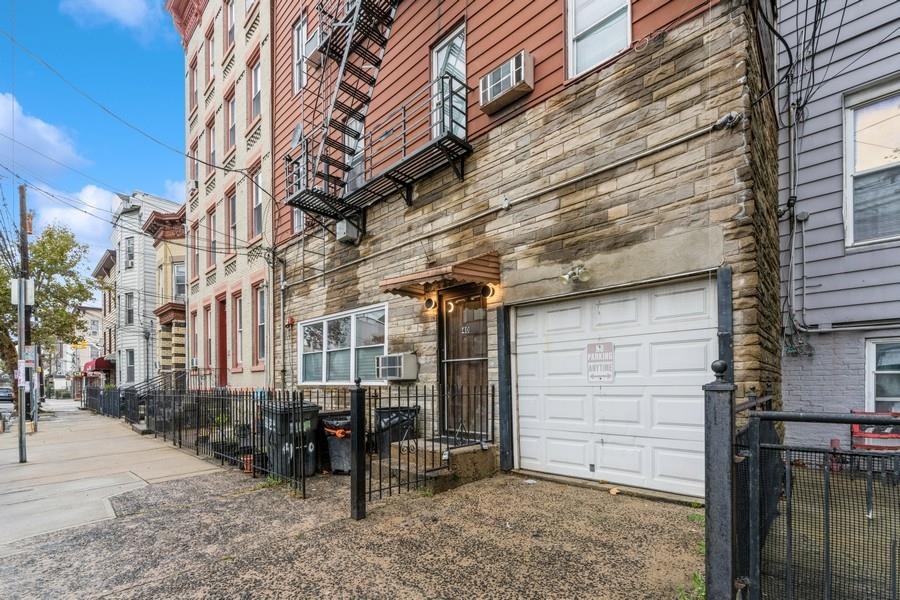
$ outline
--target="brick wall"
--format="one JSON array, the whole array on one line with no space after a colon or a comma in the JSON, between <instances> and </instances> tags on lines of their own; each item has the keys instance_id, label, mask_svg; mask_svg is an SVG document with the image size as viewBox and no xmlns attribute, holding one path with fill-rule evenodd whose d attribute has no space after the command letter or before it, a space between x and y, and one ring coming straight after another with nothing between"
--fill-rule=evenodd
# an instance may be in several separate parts
<instances>
[{"instance_id":1,"label":"brick wall","mask_svg":"<svg viewBox=\"0 0 900 600\"><path fill-rule=\"evenodd\" d=\"M751 107L753 92L762 88L754 47L755 39L743 2L722 2L707 13L658 37L604 69L568 86L563 92L477 139L462 182L448 169L416 185L412 208L397 198L372 206L367 213L367 234L357 247L311 237L281 250L288 266L286 315L299 321L378 302L389 301L389 352L415 350L421 360L420 382L436 380L437 315L418 300L380 294L380 280L445 264L493 250L499 253L502 271L499 294L490 299L490 374L496 378L495 306L512 303L714 269L724 263L734 266L736 376L741 389L778 379L777 245L774 218L776 157L771 106ZM659 151L659 146L712 124L733 111L746 116L736 127L706 133ZM593 275L590 281L572 286L559 279L575 262L585 264ZM276 375L281 376L280 339L276 339ZM296 347L291 342L287 351L296 374ZM597 169L598 175L577 179ZM283 333L276 322L275 337Z\"/></svg>"}]
</instances>

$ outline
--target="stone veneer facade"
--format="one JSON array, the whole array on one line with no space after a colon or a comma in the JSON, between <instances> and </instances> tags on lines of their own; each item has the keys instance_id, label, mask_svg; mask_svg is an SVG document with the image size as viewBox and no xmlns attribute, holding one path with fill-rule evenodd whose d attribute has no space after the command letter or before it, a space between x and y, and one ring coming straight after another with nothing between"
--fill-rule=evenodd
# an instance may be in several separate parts
<instances>
[{"instance_id":1,"label":"stone veneer facade","mask_svg":"<svg viewBox=\"0 0 900 600\"><path fill-rule=\"evenodd\" d=\"M324 272L302 269L301 251L296 244L281 250L287 266L285 315L299 322L380 302L389 304L387 352L416 351L420 364L419 383L437 383L438 325L436 310L427 310L421 300L382 294L378 285L383 279L443 265L495 250L501 261L500 292L488 300L489 380L498 382L497 307L691 275L714 276L717 267L729 264L733 268L734 366L739 397L751 388L779 390L778 248L776 218L776 133L772 98L753 103L766 87L753 13L745 2L727 1L620 56L614 63L569 84L563 92L471 141L475 152L466 162L462 181L448 168L416 185L411 208L397 198L371 206L367 213L367 232L358 246L337 244L331 236L307 238L305 251L325 252ZM299 364L296 330L275 325L275 349L280 348L282 333L290 330L285 364L276 350L276 379L293 385ZM743 116L739 122L669 146L669 142L711 125L732 112ZM583 263L593 275L589 282L570 286L559 279L575 263ZM281 300L276 292L274 314L278 317Z\"/></svg>"}]
</instances>

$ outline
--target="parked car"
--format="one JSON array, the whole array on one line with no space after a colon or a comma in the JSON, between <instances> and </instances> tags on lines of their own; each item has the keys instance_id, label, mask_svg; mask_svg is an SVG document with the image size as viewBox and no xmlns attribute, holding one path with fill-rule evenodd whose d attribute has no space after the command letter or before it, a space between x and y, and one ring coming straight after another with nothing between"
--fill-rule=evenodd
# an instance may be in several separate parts
<instances>
[{"instance_id":1,"label":"parked car","mask_svg":"<svg viewBox=\"0 0 900 600\"><path fill-rule=\"evenodd\" d=\"M0 387L0 413L6 414L8 415L14 412L14 396L12 388L6 387Z\"/></svg>"}]
</instances>

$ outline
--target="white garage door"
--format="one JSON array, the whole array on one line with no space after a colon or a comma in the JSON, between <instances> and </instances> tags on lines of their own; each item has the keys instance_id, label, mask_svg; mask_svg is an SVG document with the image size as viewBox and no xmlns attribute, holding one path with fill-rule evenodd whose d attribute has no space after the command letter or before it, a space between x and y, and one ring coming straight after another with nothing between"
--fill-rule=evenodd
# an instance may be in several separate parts
<instances>
[{"instance_id":1,"label":"white garage door","mask_svg":"<svg viewBox=\"0 0 900 600\"><path fill-rule=\"evenodd\" d=\"M702 385L712 379L710 364L718 356L715 281L703 280L608 294L550 304L520 307L516 311L516 368L517 380L519 464L520 468L698 496L704 495L703 427L704 418Z\"/></svg>"}]
</instances>

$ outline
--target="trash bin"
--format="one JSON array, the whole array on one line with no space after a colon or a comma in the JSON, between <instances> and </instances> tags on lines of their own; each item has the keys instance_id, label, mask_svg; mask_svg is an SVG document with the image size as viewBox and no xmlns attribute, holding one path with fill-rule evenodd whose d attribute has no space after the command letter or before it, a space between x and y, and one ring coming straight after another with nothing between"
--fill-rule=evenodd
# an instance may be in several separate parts
<instances>
[{"instance_id":1,"label":"trash bin","mask_svg":"<svg viewBox=\"0 0 900 600\"><path fill-rule=\"evenodd\" d=\"M272 475L283 477L294 477L299 475L301 471L300 464L296 462L302 455L304 462L305 476L314 475L316 470L316 454L315 432L318 427L319 406L304 401L302 409L299 402L262 403L263 432L266 443L268 471ZM302 426L303 448L301 448L301 426L299 422L302 417Z\"/></svg>"},{"instance_id":2,"label":"trash bin","mask_svg":"<svg viewBox=\"0 0 900 600\"><path fill-rule=\"evenodd\" d=\"M417 438L417 429L416 424L419 406L411 406L409 407L387 407L375 409L375 421L377 446L379 458L390 458L390 445L394 442L413 439Z\"/></svg>"},{"instance_id":3,"label":"trash bin","mask_svg":"<svg viewBox=\"0 0 900 600\"><path fill-rule=\"evenodd\" d=\"M350 414L341 414L324 415L321 419L326 439L330 465L331 473L349 474L351 469L351 443Z\"/></svg>"}]
</instances>

